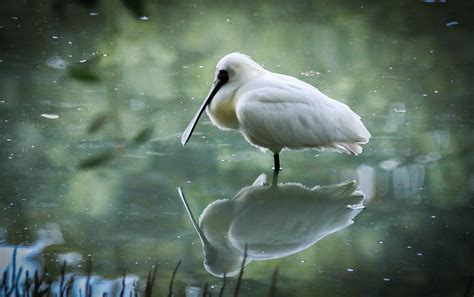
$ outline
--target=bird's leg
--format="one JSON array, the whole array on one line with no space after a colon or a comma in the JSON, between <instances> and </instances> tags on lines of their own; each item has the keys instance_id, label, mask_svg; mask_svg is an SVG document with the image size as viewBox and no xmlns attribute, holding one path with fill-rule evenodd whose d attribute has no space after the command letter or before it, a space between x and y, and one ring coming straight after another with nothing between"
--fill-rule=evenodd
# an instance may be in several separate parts
<instances>
[{"instance_id":1,"label":"bird's leg","mask_svg":"<svg viewBox=\"0 0 474 297\"><path fill-rule=\"evenodd\" d=\"M276 154L273 154L273 162L274 166L273 169L273 184L275 184L276 185L278 181L278 174L279 174L281 169L280 164L280 156L277 152Z\"/></svg>"},{"instance_id":2,"label":"bird's leg","mask_svg":"<svg viewBox=\"0 0 474 297\"><path fill-rule=\"evenodd\" d=\"M280 164L279 155L278 153L274 153L274 168L273 174L272 185L274 185L276 186L278 182L278 176L281 170Z\"/></svg>"},{"instance_id":3,"label":"bird's leg","mask_svg":"<svg viewBox=\"0 0 474 297\"><path fill-rule=\"evenodd\" d=\"M280 166L279 154L277 153L276 153L272 156L274 156L274 171L275 173L279 173L281 169Z\"/></svg>"}]
</instances>

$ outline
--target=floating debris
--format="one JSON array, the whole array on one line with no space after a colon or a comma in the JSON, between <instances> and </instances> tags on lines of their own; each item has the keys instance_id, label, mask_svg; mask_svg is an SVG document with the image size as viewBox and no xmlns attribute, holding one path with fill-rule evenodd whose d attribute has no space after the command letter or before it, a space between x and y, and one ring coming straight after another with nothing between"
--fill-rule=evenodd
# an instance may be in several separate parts
<instances>
[{"instance_id":1,"label":"floating debris","mask_svg":"<svg viewBox=\"0 0 474 297\"><path fill-rule=\"evenodd\" d=\"M457 21L451 21L445 24L447 25L445 26L449 27L453 27L459 24L459 22Z\"/></svg>"},{"instance_id":2,"label":"floating debris","mask_svg":"<svg viewBox=\"0 0 474 297\"><path fill-rule=\"evenodd\" d=\"M309 71L303 72L300 74L306 77L318 77L320 74L320 72L311 70Z\"/></svg>"},{"instance_id":3,"label":"floating debris","mask_svg":"<svg viewBox=\"0 0 474 297\"><path fill-rule=\"evenodd\" d=\"M399 113L406 113L406 109L402 109L394 108L394 110L393 108L394 112Z\"/></svg>"},{"instance_id":4,"label":"floating debris","mask_svg":"<svg viewBox=\"0 0 474 297\"><path fill-rule=\"evenodd\" d=\"M51 68L58 70L62 70L66 69L67 66L67 62L59 56L51 56L53 57L48 58L46 62L46 65Z\"/></svg>"},{"instance_id":5,"label":"floating debris","mask_svg":"<svg viewBox=\"0 0 474 297\"><path fill-rule=\"evenodd\" d=\"M59 115L55 114L42 114L39 116L47 119L58 119L59 117Z\"/></svg>"}]
</instances>

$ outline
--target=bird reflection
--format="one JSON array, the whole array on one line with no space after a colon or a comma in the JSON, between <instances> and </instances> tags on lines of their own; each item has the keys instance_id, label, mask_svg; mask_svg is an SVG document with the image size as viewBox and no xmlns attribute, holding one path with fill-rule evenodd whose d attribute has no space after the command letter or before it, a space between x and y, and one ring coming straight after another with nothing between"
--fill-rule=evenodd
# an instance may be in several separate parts
<instances>
[{"instance_id":1,"label":"bird reflection","mask_svg":"<svg viewBox=\"0 0 474 297\"><path fill-rule=\"evenodd\" d=\"M354 217L358 215L364 207L362 203L364 195L353 181L327 186L317 186L310 188L298 183L276 183L268 184L266 174L261 174L252 185L243 188L231 200L225 199L217 200L209 204L201 214L198 224L191 211L182 189L177 190L203 245L204 267L211 274L219 277L236 275L240 270L246 246L248 251L245 266L253 260L267 260L285 257L301 251L311 246L329 234L339 231L352 224Z\"/></svg>"}]
</instances>

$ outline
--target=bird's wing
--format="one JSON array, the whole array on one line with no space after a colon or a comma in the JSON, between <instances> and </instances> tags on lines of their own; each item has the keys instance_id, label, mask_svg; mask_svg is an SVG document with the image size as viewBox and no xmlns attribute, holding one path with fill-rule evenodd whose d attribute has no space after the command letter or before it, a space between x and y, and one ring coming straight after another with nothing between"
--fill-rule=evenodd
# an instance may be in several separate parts
<instances>
[{"instance_id":1,"label":"bird's wing","mask_svg":"<svg viewBox=\"0 0 474 297\"><path fill-rule=\"evenodd\" d=\"M360 144L368 142L370 134L361 122L360 117L356 114L346 105L328 97L312 86L296 79L281 75L275 75L263 79L239 97L236 107L236 111L240 124L240 130L251 143L277 151L282 148L288 148L292 149L309 147L324 148L330 148L349 153L356 154L361 152Z\"/></svg>"}]
</instances>

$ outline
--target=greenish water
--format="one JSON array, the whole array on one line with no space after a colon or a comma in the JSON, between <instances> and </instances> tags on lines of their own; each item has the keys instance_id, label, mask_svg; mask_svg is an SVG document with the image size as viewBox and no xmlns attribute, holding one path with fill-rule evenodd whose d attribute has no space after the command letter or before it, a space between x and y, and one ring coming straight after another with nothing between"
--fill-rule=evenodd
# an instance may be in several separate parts
<instances>
[{"instance_id":1,"label":"greenish water","mask_svg":"<svg viewBox=\"0 0 474 297\"><path fill-rule=\"evenodd\" d=\"M0 23L0 250L14 244L27 246L45 236L56 239L42 254L53 278L69 252L69 271L84 273L87 260L91 260L93 273L113 280L125 271L144 280L149 269L158 263L156 294L167 294L169 278L178 260L183 261L175 280L175 294L182 296L186 286L210 285L215 296L223 281L204 270L201 244L176 191L181 186L196 217L214 200L233 197L263 173L271 177L272 156L250 146L237 132L219 131L204 115L187 147L181 147L180 136L210 88L216 62L227 53L239 51L250 55L269 70L294 76L347 104L360 115L373 137L359 157L309 151L282 153L281 183L296 182L308 187L332 185L355 179L366 196L363 210L352 225L321 240L305 250L279 259L252 262L246 267L241 296L264 296L270 286L273 269L278 266L277 296L468 296L474 271L473 210L474 175L473 166L473 27L471 3L425 3L417 1L350 1L306 1L292 2L237 1L230 3L171 1L143 1L132 10L110 0L87 6L78 1L17 1L1 3ZM273 225L284 223L279 211ZM0 252L0 264L11 256ZM235 279L228 282L230 296Z\"/></svg>"}]
</instances>

